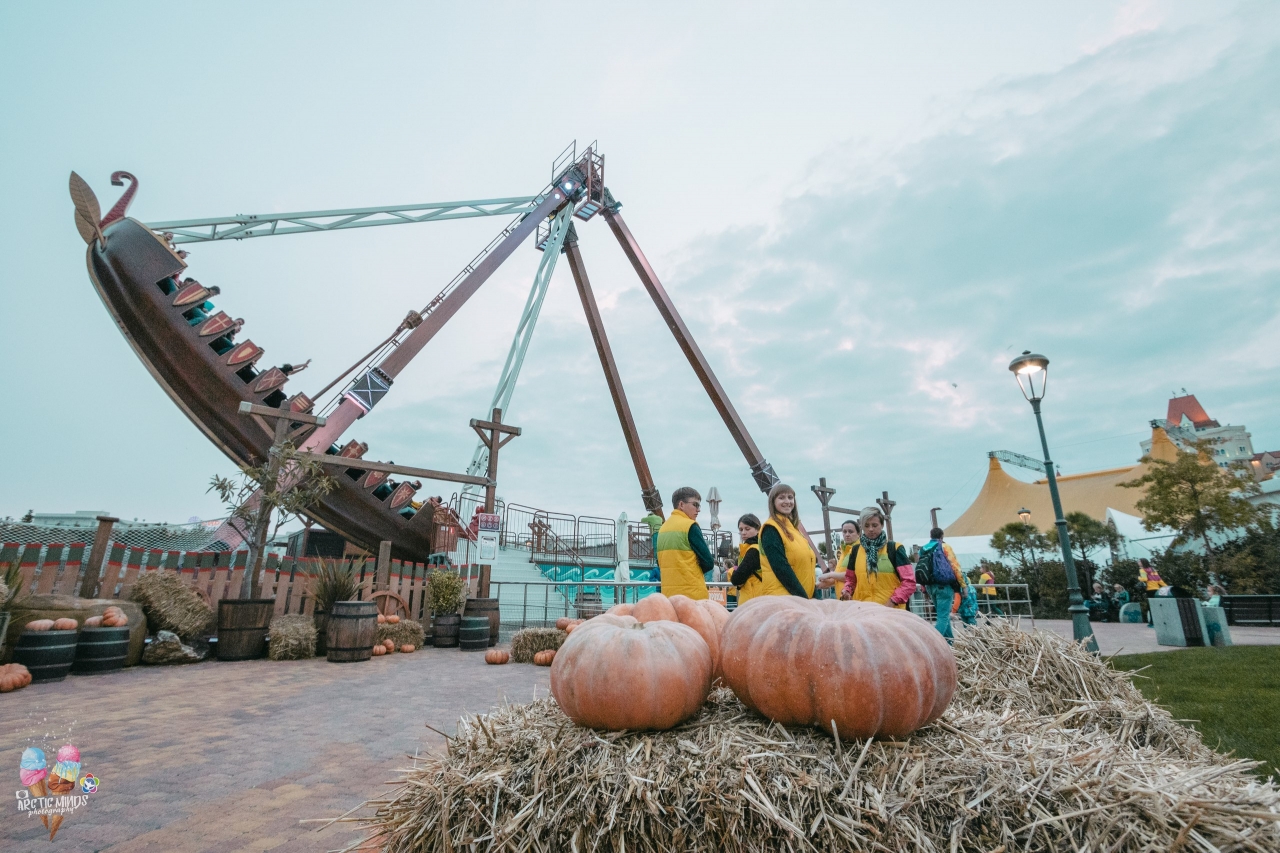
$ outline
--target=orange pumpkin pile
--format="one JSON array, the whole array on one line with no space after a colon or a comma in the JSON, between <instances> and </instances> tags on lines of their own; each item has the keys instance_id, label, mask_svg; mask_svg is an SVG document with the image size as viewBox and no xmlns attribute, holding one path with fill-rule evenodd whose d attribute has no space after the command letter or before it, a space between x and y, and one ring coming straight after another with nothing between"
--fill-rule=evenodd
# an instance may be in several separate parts
<instances>
[{"instance_id":1,"label":"orange pumpkin pile","mask_svg":"<svg viewBox=\"0 0 1280 853\"><path fill-rule=\"evenodd\" d=\"M601 616L575 626L567 619L563 627L571 632L552 664L551 690L563 711L579 725L611 730L665 730L696 714L716 680L724 681L748 708L785 725L812 725L845 739L906 735L940 718L955 692L958 680L954 656L946 641L925 621L908 612L872 604L780 596L760 597L730 613L717 602L655 593L634 604L617 604Z\"/></svg>"},{"instance_id":2,"label":"orange pumpkin pile","mask_svg":"<svg viewBox=\"0 0 1280 853\"><path fill-rule=\"evenodd\" d=\"M510 662L510 652L498 649L491 649L485 652L485 660L486 664L495 665L501 665Z\"/></svg>"},{"instance_id":3,"label":"orange pumpkin pile","mask_svg":"<svg viewBox=\"0 0 1280 853\"><path fill-rule=\"evenodd\" d=\"M845 739L879 736L902 737L941 717L957 688L957 669L951 647L929 623L910 612L868 603L802 599L789 596L766 596L753 599L735 611L727 622L722 638L721 667L724 681L746 706L783 725L812 725Z\"/></svg>"},{"instance_id":4,"label":"orange pumpkin pile","mask_svg":"<svg viewBox=\"0 0 1280 853\"><path fill-rule=\"evenodd\" d=\"M4 693L25 687L31 683L31 674L23 664L12 663L0 667L0 693Z\"/></svg>"}]
</instances>

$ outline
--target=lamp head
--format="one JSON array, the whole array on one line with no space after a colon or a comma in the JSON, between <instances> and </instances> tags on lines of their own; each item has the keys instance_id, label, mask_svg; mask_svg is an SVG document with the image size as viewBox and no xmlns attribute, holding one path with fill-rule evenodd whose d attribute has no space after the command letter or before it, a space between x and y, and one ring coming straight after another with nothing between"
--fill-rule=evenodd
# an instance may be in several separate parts
<instances>
[{"instance_id":1,"label":"lamp head","mask_svg":"<svg viewBox=\"0 0 1280 853\"><path fill-rule=\"evenodd\" d=\"M1047 369L1049 361L1045 356L1025 351L1010 363L1009 368L1014 375L1025 398L1032 403L1037 402L1043 398L1047 383Z\"/></svg>"},{"instance_id":2,"label":"lamp head","mask_svg":"<svg viewBox=\"0 0 1280 853\"><path fill-rule=\"evenodd\" d=\"M1029 523L1029 519L1031 515L1031 511L1024 507L1017 512L1017 514L1020 519L1024 524Z\"/></svg>"}]
</instances>

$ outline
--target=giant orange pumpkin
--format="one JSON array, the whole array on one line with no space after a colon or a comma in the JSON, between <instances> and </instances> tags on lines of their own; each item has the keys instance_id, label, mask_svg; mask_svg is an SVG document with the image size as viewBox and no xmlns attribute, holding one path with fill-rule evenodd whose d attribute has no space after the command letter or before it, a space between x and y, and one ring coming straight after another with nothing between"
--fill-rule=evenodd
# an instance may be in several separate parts
<instances>
[{"instance_id":1,"label":"giant orange pumpkin","mask_svg":"<svg viewBox=\"0 0 1280 853\"><path fill-rule=\"evenodd\" d=\"M620 603L612 606L606 611L606 615L614 615L619 616L628 615L632 615L635 605L631 603Z\"/></svg>"},{"instance_id":2,"label":"giant orange pumpkin","mask_svg":"<svg viewBox=\"0 0 1280 853\"><path fill-rule=\"evenodd\" d=\"M574 631L557 652L551 670L551 692L564 712L578 725L607 730L667 730L690 718L705 701L711 686L713 663L709 647L696 631L677 622L664 620L642 623L629 616L598 615Z\"/></svg>"},{"instance_id":3,"label":"giant orange pumpkin","mask_svg":"<svg viewBox=\"0 0 1280 853\"><path fill-rule=\"evenodd\" d=\"M902 737L941 717L957 687L957 671L953 651L938 632L914 613L869 603L832 600L807 600L789 596L762 596L748 601L732 613L720 641L722 678L746 706L784 725L814 725L831 734L833 725L842 739L882 736Z\"/></svg>"},{"instance_id":4,"label":"giant orange pumpkin","mask_svg":"<svg viewBox=\"0 0 1280 853\"><path fill-rule=\"evenodd\" d=\"M648 622L664 620L671 621L679 621L677 616L667 597L660 592L656 592L642 599L634 605L630 615L641 622Z\"/></svg>"},{"instance_id":5,"label":"giant orange pumpkin","mask_svg":"<svg viewBox=\"0 0 1280 853\"><path fill-rule=\"evenodd\" d=\"M716 601L709 599L697 600L697 605L707 612L711 617L716 629L718 635L722 634L730 616L729 612L723 605Z\"/></svg>"}]
</instances>

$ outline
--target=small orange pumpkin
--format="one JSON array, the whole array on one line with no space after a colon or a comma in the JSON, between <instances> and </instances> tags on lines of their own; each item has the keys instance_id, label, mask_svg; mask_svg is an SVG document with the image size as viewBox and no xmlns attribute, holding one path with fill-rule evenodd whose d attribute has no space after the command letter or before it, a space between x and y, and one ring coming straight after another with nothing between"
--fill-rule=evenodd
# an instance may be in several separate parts
<instances>
[{"instance_id":1,"label":"small orange pumpkin","mask_svg":"<svg viewBox=\"0 0 1280 853\"><path fill-rule=\"evenodd\" d=\"M79 624L74 618L64 617L54 621L53 626L53 630L63 631L66 630L79 630Z\"/></svg>"},{"instance_id":2,"label":"small orange pumpkin","mask_svg":"<svg viewBox=\"0 0 1280 853\"><path fill-rule=\"evenodd\" d=\"M416 647L412 644L402 644L399 649L401 653L411 653L415 651Z\"/></svg>"},{"instance_id":3,"label":"small orange pumpkin","mask_svg":"<svg viewBox=\"0 0 1280 853\"><path fill-rule=\"evenodd\" d=\"M12 663L0 667L0 694L23 688L31 683L31 674L23 664Z\"/></svg>"},{"instance_id":4,"label":"small orange pumpkin","mask_svg":"<svg viewBox=\"0 0 1280 853\"><path fill-rule=\"evenodd\" d=\"M732 613L721 638L721 665L723 680L746 706L783 725L813 725L831 735L833 726L841 739L862 739L877 736L903 737L941 717L958 687L956 662L950 646L931 625L912 613L875 604L828 599L806 600L791 596L760 596L747 602Z\"/></svg>"},{"instance_id":5,"label":"small orange pumpkin","mask_svg":"<svg viewBox=\"0 0 1280 853\"><path fill-rule=\"evenodd\" d=\"M30 631L47 631L53 629L54 625L54 620L46 619L40 619L28 622L25 626L25 630Z\"/></svg>"},{"instance_id":6,"label":"small orange pumpkin","mask_svg":"<svg viewBox=\"0 0 1280 853\"><path fill-rule=\"evenodd\" d=\"M385 624L387 621L387 616L381 613L378 613L376 618L377 624Z\"/></svg>"},{"instance_id":7,"label":"small orange pumpkin","mask_svg":"<svg viewBox=\"0 0 1280 853\"><path fill-rule=\"evenodd\" d=\"M401 621L401 617L397 614L391 614L386 616L386 624L397 624Z\"/></svg>"},{"instance_id":8,"label":"small orange pumpkin","mask_svg":"<svg viewBox=\"0 0 1280 853\"><path fill-rule=\"evenodd\" d=\"M485 652L485 660L486 664L495 665L500 665L508 663L510 659L510 652L498 649L491 649Z\"/></svg>"},{"instance_id":9,"label":"small orange pumpkin","mask_svg":"<svg viewBox=\"0 0 1280 853\"><path fill-rule=\"evenodd\" d=\"M630 615L642 622L665 621L679 622L678 617L667 596L658 591L646 597L635 604Z\"/></svg>"},{"instance_id":10,"label":"small orange pumpkin","mask_svg":"<svg viewBox=\"0 0 1280 853\"><path fill-rule=\"evenodd\" d=\"M533 658L533 663L538 666L551 666L557 654L556 650L544 650L536 653Z\"/></svg>"},{"instance_id":11,"label":"small orange pumpkin","mask_svg":"<svg viewBox=\"0 0 1280 853\"><path fill-rule=\"evenodd\" d=\"M395 644L393 640L389 639L385 639L382 644L387 652L393 652L395 649Z\"/></svg>"},{"instance_id":12,"label":"small orange pumpkin","mask_svg":"<svg viewBox=\"0 0 1280 853\"><path fill-rule=\"evenodd\" d=\"M380 644L376 644L372 649L372 656L383 656L387 654L387 649L384 645Z\"/></svg>"},{"instance_id":13,"label":"small orange pumpkin","mask_svg":"<svg viewBox=\"0 0 1280 853\"><path fill-rule=\"evenodd\" d=\"M556 630L567 630L568 625L573 621L571 617L559 617L555 623Z\"/></svg>"},{"instance_id":14,"label":"small orange pumpkin","mask_svg":"<svg viewBox=\"0 0 1280 853\"><path fill-rule=\"evenodd\" d=\"M713 663L709 647L694 629L669 619L640 623L634 617L605 615L589 621L566 640L556 655L551 674L551 691L563 711L578 725L609 730L668 730L692 716L705 701L712 683Z\"/></svg>"},{"instance_id":15,"label":"small orange pumpkin","mask_svg":"<svg viewBox=\"0 0 1280 853\"><path fill-rule=\"evenodd\" d=\"M102 615L87 617L84 623L84 627L89 628L93 628L102 627L103 619Z\"/></svg>"}]
</instances>

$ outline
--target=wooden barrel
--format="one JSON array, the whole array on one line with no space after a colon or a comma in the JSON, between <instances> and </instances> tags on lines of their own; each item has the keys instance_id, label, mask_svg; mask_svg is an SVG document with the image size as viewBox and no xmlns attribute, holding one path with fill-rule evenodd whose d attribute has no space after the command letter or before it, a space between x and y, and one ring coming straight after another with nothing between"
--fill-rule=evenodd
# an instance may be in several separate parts
<instances>
[{"instance_id":1,"label":"wooden barrel","mask_svg":"<svg viewBox=\"0 0 1280 853\"><path fill-rule=\"evenodd\" d=\"M374 601L343 601L334 603L328 617L327 636L327 659L331 662L348 662L365 661L371 658L377 627L377 607Z\"/></svg>"},{"instance_id":2,"label":"wooden barrel","mask_svg":"<svg viewBox=\"0 0 1280 853\"><path fill-rule=\"evenodd\" d=\"M275 599L247 599L241 600L225 599L218 602L217 657L221 662L262 658L266 652L266 638L270 622L274 612Z\"/></svg>"},{"instance_id":3,"label":"wooden barrel","mask_svg":"<svg viewBox=\"0 0 1280 853\"><path fill-rule=\"evenodd\" d=\"M315 611L313 615L313 619L316 629L316 645L315 656L327 656L327 637L328 615L327 611Z\"/></svg>"},{"instance_id":4,"label":"wooden barrel","mask_svg":"<svg viewBox=\"0 0 1280 853\"><path fill-rule=\"evenodd\" d=\"M433 620L433 646L437 648L446 648L458 646L460 616L456 614L436 615Z\"/></svg>"},{"instance_id":5,"label":"wooden barrel","mask_svg":"<svg viewBox=\"0 0 1280 853\"><path fill-rule=\"evenodd\" d=\"M604 612L601 593L598 591L581 591L577 599L577 618L585 619L589 619L601 614Z\"/></svg>"},{"instance_id":6,"label":"wooden barrel","mask_svg":"<svg viewBox=\"0 0 1280 853\"><path fill-rule=\"evenodd\" d=\"M464 612L464 617L483 617L488 618L490 629L488 646L494 646L498 643L500 624L500 618L499 603L497 598L471 598L466 601Z\"/></svg>"},{"instance_id":7,"label":"wooden barrel","mask_svg":"<svg viewBox=\"0 0 1280 853\"><path fill-rule=\"evenodd\" d=\"M128 654L130 641L130 629L126 627L87 627L80 630L72 671L77 674L89 674L115 671L124 668Z\"/></svg>"},{"instance_id":8,"label":"wooden barrel","mask_svg":"<svg viewBox=\"0 0 1280 853\"><path fill-rule=\"evenodd\" d=\"M475 617L465 617L461 619L458 634L458 645L461 650L468 651L478 651L487 650L490 644L490 621L487 616Z\"/></svg>"},{"instance_id":9,"label":"wooden barrel","mask_svg":"<svg viewBox=\"0 0 1280 853\"><path fill-rule=\"evenodd\" d=\"M19 636L14 648L13 662L24 665L30 672L33 682L59 681L65 678L75 660L78 630L50 630L46 631L25 631Z\"/></svg>"}]
</instances>

